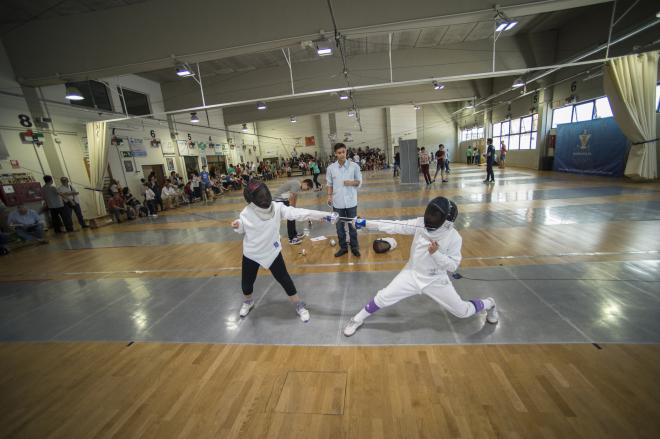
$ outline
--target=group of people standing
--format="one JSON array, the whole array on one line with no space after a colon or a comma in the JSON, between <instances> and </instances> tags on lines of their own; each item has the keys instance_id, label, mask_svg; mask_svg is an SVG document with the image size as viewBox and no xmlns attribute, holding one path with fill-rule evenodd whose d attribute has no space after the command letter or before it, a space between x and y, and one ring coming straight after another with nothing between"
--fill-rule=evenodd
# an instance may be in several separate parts
<instances>
[{"instance_id":1,"label":"group of people standing","mask_svg":"<svg viewBox=\"0 0 660 439\"><path fill-rule=\"evenodd\" d=\"M438 151L435 152L434 156L436 163L436 172L432 179L430 175L430 163L432 159L430 154L427 152L425 147L422 147L419 153L419 162L420 168L425 180L426 184L429 185L435 182L438 174L441 173L441 182L448 182L448 176L450 172L448 155L444 144L440 144ZM397 170L397 160L395 157L395 177Z\"/></svg>"}]
</instances>

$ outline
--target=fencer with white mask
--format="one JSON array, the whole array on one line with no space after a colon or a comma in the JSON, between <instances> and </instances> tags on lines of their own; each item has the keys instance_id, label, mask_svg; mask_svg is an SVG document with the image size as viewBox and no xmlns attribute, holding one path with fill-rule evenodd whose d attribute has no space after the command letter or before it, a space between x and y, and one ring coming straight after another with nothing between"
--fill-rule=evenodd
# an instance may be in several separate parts
<instances>
[{"instance_id":1,"label":"fencer with white mask","mask_svg":"<svg viewBox=\"0 0 660 439\"><path fill-rule=\"evenodd\" d=\"M448 273L456 271L461 261L462 238L454 227L458 212L456 204L444 197L436 197L428 203L423 217L402 221L354 219L356 228L382 232L390 234L414 235L408 262L402 270L386 287L381 290L348 322L343 331L345 336L352 336L363 323L365 319L383 307L391 306L404 299L419 294L427 295L456 317L466 318L485 311L487 322L494 324L500 319L493 298L464 300L459 296L450 280Z\"/></svg>"}]
</instances>

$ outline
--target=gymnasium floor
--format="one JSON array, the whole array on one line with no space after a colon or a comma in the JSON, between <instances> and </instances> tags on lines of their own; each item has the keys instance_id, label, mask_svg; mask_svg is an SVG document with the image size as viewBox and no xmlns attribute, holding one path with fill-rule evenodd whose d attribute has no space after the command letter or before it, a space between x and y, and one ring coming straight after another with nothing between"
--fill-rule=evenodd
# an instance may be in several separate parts
<instances>
[{"instance_id":1,"label":"gymnasium floor","mask_svg":"<svg viewBox=\"0 0 660 439\"><path fill-rule=\"evenodd\" d=\"M455 165L449 183L401 187L388 173L365 173L357 213L367 218L409 218L422 215L428 200L442 194L459 204L458 229L463 238L463 261L454 284L464 298L494 296L500 310L499 325L485 324L483 316L460 321L421 295L374 314L352 339L343 337L341 328L375 292L386 285L407 261L410 238L396 236L400 247L384 256L372 253L371 242L380 235L359 231L362 256L335 258L328 240L283 247L286 263L313 318L301 324L278 284L267 274L259 276L255 289L256 307L246 319L239 320L241 240L228 226L245 204L239 192L210 204L179 208L157 217L73 234L5 257L0 268L0 437L498 437L656 437L660 421L660 367L660 185L515 169L497 170L495 185L483 185L485 169ZM326 211L325 192L302 195L298 206ZM335 237L334 226L313 222L310 236Z\"/></svg>"}]
</instances>

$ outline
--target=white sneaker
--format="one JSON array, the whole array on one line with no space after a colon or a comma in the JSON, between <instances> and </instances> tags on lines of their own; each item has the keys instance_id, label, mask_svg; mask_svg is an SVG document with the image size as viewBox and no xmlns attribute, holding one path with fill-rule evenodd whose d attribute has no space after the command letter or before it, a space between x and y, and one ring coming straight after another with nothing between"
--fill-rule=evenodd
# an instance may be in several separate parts
<instances>
[{"instance_id":1,"label":"white sneaker","mask_svg":"<svg viewBox=\"0 0 660 439\"><path fill-rule=\"evenodd\" d=\"M243 302L243 303L239 312L240 317L242 318L246 317L251 310L254 306L254 301L249 301L251 302Z\"/></svg>"},{"instance_id":2,"label":"white sneaker","mask_svg":"<svg viewBox=\"0 0 660 439\"><path fill-rule=\"evenodd\" d=\"M302 302L300 302L296 307L296 311L300 318L302 322L307 323L310 319L310 314L306 307L306 305Z\"/></svg>"},{"instance_id":3,"label":"white sneaker","mask_svg":"<svg viewBox=\"0 0 660 439\"><path fill-rule=\"evenodd\" d=\"M497 309L495 303L494 299L491 298L487 298L492 301L493 305L486 313L486 321L491 324L497 324L499 320L499 314Z\"/></svg>"},{"instance_id":4,"label":"white sneaker","mask_svg":"<svg viewBox=\"0 0 660 439\"><path fill-rule=\"evenodd\" d=\"M349 322L346 325L343 330L344 335L348 337L352 336L357 330L357 329L363 325L364 321L358 321L352 318L351 318Z\"/></svg>"}]
</instances>

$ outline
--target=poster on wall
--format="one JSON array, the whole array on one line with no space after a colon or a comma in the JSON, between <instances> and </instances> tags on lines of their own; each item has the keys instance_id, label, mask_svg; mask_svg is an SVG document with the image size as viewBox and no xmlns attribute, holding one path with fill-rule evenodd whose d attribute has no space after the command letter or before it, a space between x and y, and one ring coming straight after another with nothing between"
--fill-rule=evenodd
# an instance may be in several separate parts
<instances>
[{"instance_id":1,"label":"poster on wall","mask_svg":"<svg viewBox=\"0 0 660 439\"><path fill-rule=\"evenodd\" d=\"M167 159L166 157L167 170L170 172L175 170L174 163L174 159L170 157L168 157Z\"/></svg>"},{"instance_id":2,"label":"poster on wall","mask_svg":"<svg viewBox=\"0 0 660 439\"><path fill-rule=\"evenodd\" d=\"M554 163L553 167L555 171L616 177L623 176L625 165L625 160L628 149L628 141L612 117L574 123L560 124L557 128Z\"/></svg>"},{"instance_id":3,"label":"poster on wall","mask_svg":"<svg viewBox=\"0 0 660 439\"><path fill-rule=\"evenodd\" d=\"M133 162L129 160L124 160L124 167L126 172L134 172Z\"/></svg>"},{"instance_id":4,"label":"poster on wall","mask_svg":"<svg viewBox=\"0 0 660 439\"><path fill-rule=\"evenodd\" d=\"M163 154L175 154L175 148L173 142L170 140L162 144L162 150Z\"/></svg>"},{"instance_id":5,"label":"poster on wall","mask_svg":"<svg viewBox=\"0 0 660 439\"><path fill-rule=\"evenodd\" d=\"M137 138L128 138L130 150L133 152L133 157L147 157L147 152L144 147L144 143L143 139Z\"/></svg>"},{"instance_id":6,"label":"poster on wall","mask_svg":"<svg viewBox=\"0 0 660 439\"><path fill-rule=\"evenodd\" d=\"M18 169L20 168L19 161L17 160L10 160L11 167L14 169Z\"/></svg>"},{"instance_id":7,"label":"poster on wall","mask_svg":"<svg viewBox=\"0 0 660 439\"><path fill-rule=\"evenodd\" d=\"M188 150L187 141L183 140L177 140L177 145L179 152L180 155L188 155Z\"/></svg>"},{"instance_id":8,"label":"poster on wall","mask_svg":"<svg viewBox=\"0 0 660 439\"><path fill-rule=\"evenodd\" d=\"M305 139L305 146L314 146L316 145L315 140L315 136L306 136Z\"/></svg>"}]
</instances>

